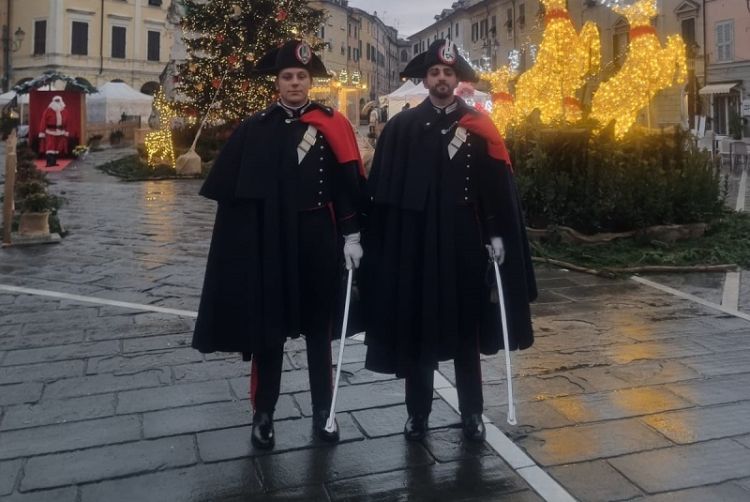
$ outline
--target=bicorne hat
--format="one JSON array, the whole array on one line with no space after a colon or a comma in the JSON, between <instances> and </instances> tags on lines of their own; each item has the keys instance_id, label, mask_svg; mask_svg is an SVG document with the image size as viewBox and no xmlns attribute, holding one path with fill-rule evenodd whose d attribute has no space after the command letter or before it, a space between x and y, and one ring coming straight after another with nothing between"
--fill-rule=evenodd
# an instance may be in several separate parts
<instances>
[{"instance_id":1,"label":"bicorne hat","mask_svg":"<svg viewBox=\"0 0 750 502\"><path fill-rule=\"evenodd\" d=\"M473 82L478 82L478 76L467 61L463 57L459 55L456 45L447 39L440 39L433 42L429 47L427 51L419 54L412 59L400 75L403 78L417 78L424 79L430 67L440 64L452 67L460 81Z\"/></svg>"},{"instance_id":2,"label":"bicorne hat","mask_svg":"<svg viewBox=\"0 0 750 502\"><path fill-rule=\"evenodd\" d=\"M290 40L282 45L269 51L260 58L253 69L253 73L269 75L278 75L281 70L288 68L302 68L308 70L312 77L318 77L325 78L329 76L327 71L322 61L313 51L311 47L307 42L296 40Z\"/></svg>"}]
</instances>

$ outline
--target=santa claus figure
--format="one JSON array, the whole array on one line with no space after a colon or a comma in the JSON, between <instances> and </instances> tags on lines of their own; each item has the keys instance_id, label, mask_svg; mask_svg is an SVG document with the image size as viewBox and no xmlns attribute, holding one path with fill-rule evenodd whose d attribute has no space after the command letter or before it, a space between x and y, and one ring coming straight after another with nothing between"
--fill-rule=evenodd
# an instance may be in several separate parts
<instances>
[{"instance_id":1,"label":"santa claus figure","mask_svg":"<svg viewBox=\"0 0 750 502\"><path fill-rule=\"evenodd\" d=\"M58 155L67 153L68 134L68 114L61 96L55 96L50 103L42 115L39 129L40 147L40 152L46 153L47 166L53 166L57 165L57 159Z\"/></svg>"}]
</instances>

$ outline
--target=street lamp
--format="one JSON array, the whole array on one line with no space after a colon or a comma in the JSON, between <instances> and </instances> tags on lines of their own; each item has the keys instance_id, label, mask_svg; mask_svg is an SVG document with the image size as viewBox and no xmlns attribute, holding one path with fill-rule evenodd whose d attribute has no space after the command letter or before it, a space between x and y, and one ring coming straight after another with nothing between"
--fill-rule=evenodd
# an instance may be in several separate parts
<instances>
[{"instance_id":1,"label":"street lamp","mask_svg":"<svg viewBox=\"0 0 750 502\"><path fill-rule=\"evenodd\" d=\"M5 69L3 83L3 90L8 91L11 79L11 53L19 50L26 35L22 28L18 27L11 40L9 26L7 25L3 25L2 30L2 37L3 51L5 63Z\"/></svg>"}]
</instances>

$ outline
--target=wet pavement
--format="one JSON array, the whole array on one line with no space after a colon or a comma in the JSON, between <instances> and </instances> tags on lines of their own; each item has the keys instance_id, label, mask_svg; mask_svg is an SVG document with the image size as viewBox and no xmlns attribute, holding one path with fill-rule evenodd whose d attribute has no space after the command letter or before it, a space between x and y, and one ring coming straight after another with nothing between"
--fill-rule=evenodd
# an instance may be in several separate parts
<instances>
[{"instance_id":1,"label":"wet pavement","mask_svg":"<svg viewBox=\"0 0 750 502\"><path fill-rule=\"evenodd\" d=\"M312 440L304 342L288 342L277 419L277 447L271 453L252 450L249 439L248 365L232 354L201 355L189 347L214 214L214 203L196 196L200 181L122 182L92 169L94 165L133 151L124 149L93 153L85 162L50 176L53 193L63 193L69 202L59 213L69 234L60 245L0 249L0 501L21 501L410 500L619 500L750 500L750 325L745 274L738 277L738 311L723 307L725 276L649 276L649 280L675 287L674 293L629 279L611 280L549 268L539 269L540 300L533 307L537 341L530 350L513 354L518 426L507 426L504 355L483 358L486 418L492 422L487 444L473 445L461 441L451 364L440 365L446 381L437 387L430 433L423 442L407 443L401 435L405 414L402 382L363 369L364 347L358 339L347 345L338 415L343 440L335 448Z\"/></svg>"}]
</instances>

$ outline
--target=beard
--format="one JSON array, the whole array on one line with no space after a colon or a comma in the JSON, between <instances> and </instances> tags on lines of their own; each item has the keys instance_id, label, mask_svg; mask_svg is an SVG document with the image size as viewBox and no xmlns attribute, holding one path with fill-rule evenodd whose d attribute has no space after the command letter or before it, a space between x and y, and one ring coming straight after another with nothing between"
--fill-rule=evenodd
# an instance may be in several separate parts
<instances>
[{"instance_id":1,"label":"beard","mask_svg":"<svg viewBox=\"0 0 750 502\"><path fill-rule=\"evenodd\" d=\"M436 98L441 99L447 99L453 95L453 91L447 83L443 82L439 82L429 88L429 94Z\"/></svg>"},{"instance_id":2,"label":"beard","mask_svg":"<svg viewBox=\"0 0 750 502\"><path fill-rule=\"evenodd\" d=\"M49 105L49 106L53 111L58 112L62 111L65 107L65 104L61 102L56 102L52 101Z\"/></svg>"}]
</instances>

